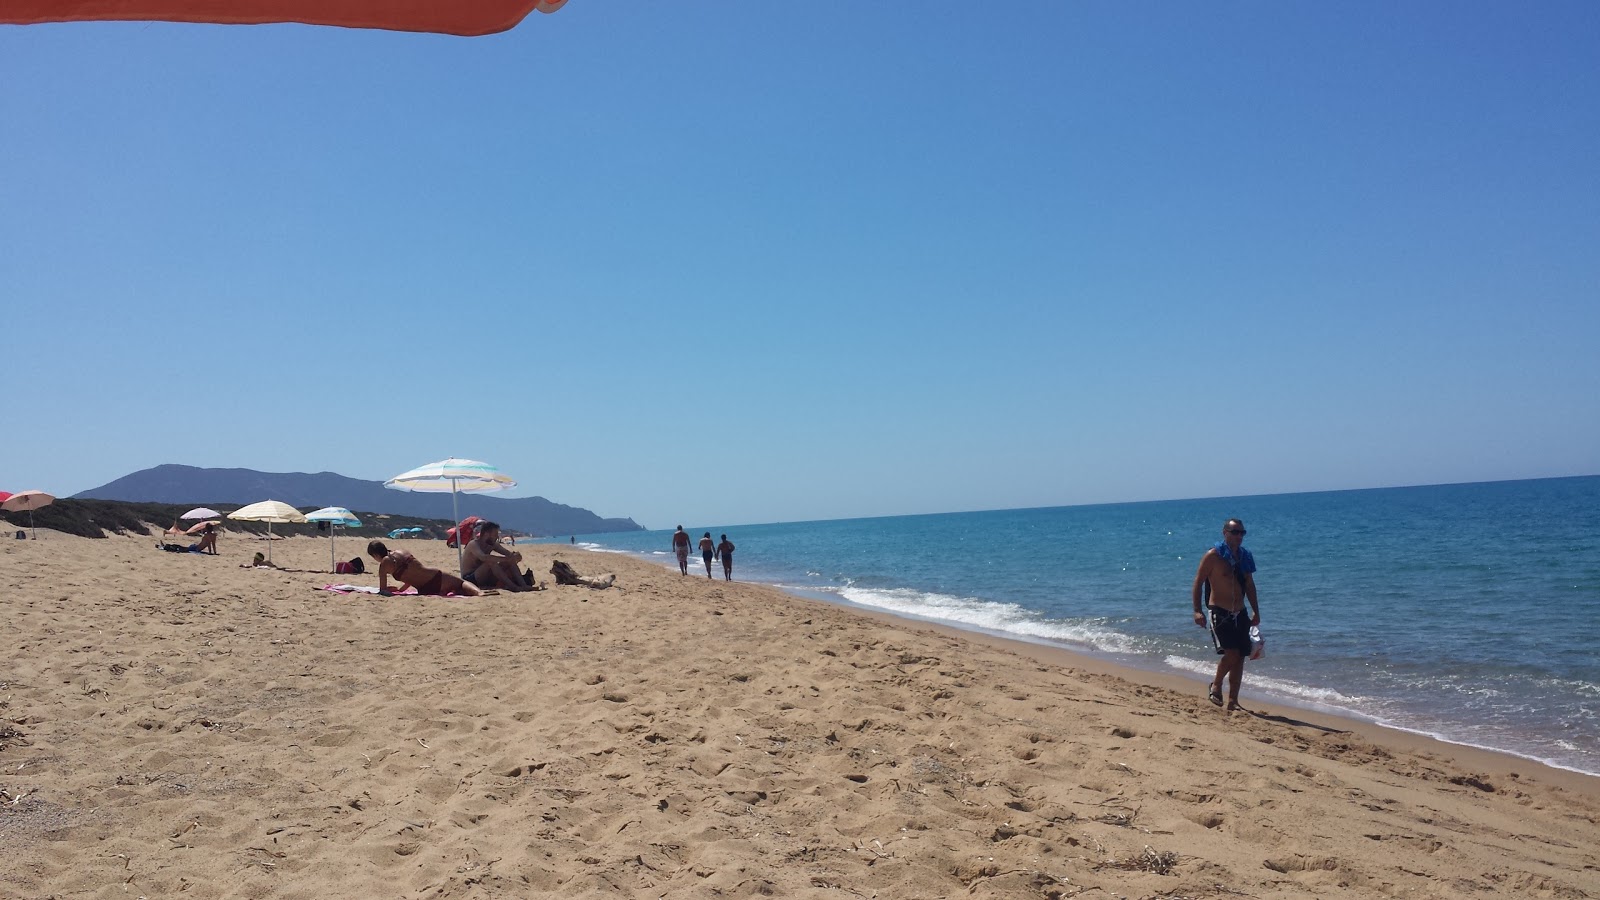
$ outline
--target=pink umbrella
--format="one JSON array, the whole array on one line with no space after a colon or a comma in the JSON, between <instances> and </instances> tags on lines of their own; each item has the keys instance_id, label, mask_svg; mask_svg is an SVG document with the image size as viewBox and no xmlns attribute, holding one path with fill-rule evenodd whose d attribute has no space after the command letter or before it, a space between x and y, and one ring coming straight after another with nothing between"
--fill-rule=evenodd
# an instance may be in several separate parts
<instances>
[{"instance_id":1,"label":"pink umbrella","mask_svg":"<svg viewBox=\"0 0 1600 900\"><path fill-rule=\"evenodd\" d=\"M0 508L9 511L20 511L26 509L29 513L29 529L33 531L33 540L37 537L33 519L33 511L53 503L56 498L42 491L34 490L26 490L9 496L0 504Z\"/></svg>"},{"instance_id":2,"label":"pink umbrella","mask_svg":"<svg viewBox=\"0 0 1600 900\"><path fill-rule=\"evenodd\" d=\"M8 499L13 495L9 492L5 491L0 491L0 503L2 503L7 499Z\"/></svg>"}]
</instances>

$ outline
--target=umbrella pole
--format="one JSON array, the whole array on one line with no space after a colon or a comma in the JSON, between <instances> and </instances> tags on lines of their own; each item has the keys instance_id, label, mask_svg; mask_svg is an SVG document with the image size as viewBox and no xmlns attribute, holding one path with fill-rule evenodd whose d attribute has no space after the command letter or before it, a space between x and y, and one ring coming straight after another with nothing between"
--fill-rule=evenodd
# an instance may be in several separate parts
<instances>
[{"instance_id":1,"label":"umbrella pole","mask_svg":"<svg viewBox=\"0 0 1600 900\"><path fill-rule=\"evenodd\" d=\"M337 526L331 523L329 524L330 546L330 572L333 572L336 568L334 542L334 530Z\"/></svg>"},{"instance_id":2,"label":"umbrella pole","mask_svg":"<svg viewBox=\"0 0 1600 900\"><path fill-rule=\"evenodd\" d=\"M272 531L271 527L272 523L269 519L268 524L268 534L267 538L268 544L268 562L272 563Z\"/></svg>"},{"instance_id":3,"label":"umbrella pole","mask_svg":"<svg viewBox=\"0 0 1600 900\"><path fill-rule=\"evenodd\" d=\"M452 509L453 515L452 526L458 526L460 521L456 489L457 485L457 479L451 478L452 490ZM458 558L458 574L461 572L464 560L464 551L461 533L458 528L456 540L457 540Z\"/></svg>"},{"instance_id":4,"label":"umbrella pole","mask_svg":"<svg viewBox=\"0 0 1600 900\"><path fill-rule=\"evenodd\" d=\"M32 506L30 505L29 510L31 539L36 540L37 538L36 528L34 524L34 512Z\"/></svg>"}]
</instances>

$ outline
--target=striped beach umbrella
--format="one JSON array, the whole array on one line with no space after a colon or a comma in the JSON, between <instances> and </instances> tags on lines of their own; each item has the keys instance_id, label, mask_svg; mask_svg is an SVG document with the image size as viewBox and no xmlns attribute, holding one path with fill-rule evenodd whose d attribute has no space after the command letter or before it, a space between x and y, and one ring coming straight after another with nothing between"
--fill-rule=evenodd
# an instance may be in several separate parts
<instances>
[{"instance_id":1,"label":"striped beach umbrella","mask_svg":"<svg viewBox=\"0 0 1600 900\"><path fill-rule=\"evenodd\" d=\"M360 527L362 523L350 510L342 507L325 507L304 515L307 522L325 522L329 524L330 546L330 560L331 570L336 569L337 563L334 548L334 529L338 527Z\"/></svg>"},{"instance_id":2,"label":"striped beach umbrella","mask_svg":"<svg viewBox=\"0 0 1600 900\"><path fill-rule=\"evenodd\" d=\"M403 473L385 482L384 487L400 490L423 492L450 492L452 496L452 521L459 521L457 494L461 492L489 492L505 490L516 486L517 482L488 463L468 459L448 458ZM464 552L458 541L458 565Z\"/></svg>"}]
</instances>

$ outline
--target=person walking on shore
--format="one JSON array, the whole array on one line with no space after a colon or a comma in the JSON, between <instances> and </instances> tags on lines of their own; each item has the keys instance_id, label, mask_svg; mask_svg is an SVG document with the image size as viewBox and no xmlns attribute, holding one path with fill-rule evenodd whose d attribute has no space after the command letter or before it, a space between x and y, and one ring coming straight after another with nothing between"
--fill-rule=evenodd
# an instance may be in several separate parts
<instances>
[{"instance_id":1,"label":"person walking on shore","mask_svg":"<svg viewBox=\"0 0 1600 900\"><path fill-rule=\"evenodd\" d=\"M1250 629L1260 624L1258 597L1253 575L1257 567L1251 553L1241 546L1246 530L1241 520L1231 518L1223 525L1223 540L1217 543L1202 557L1192 587L1193 618L1196 626L1205 627L1209 624L1218 653L1222 655L1208 693L1211 703L1223 706L1222 685L1225 676L1228 680L1227 710L1237 710L1245 660L1252 653ZM1247 618L1243 612L1247 600L1252 614ZM1202 611L1203 596L1207 598L1208 608Z\"/></svg>"},{"instance_id":2,"label":"person walking on shore","mask_svg":"<svg viewBox=\"0 0 1600 900\"><path fill-rule=\"evenodd\" d=\"M733 554L736 546L728 539L727 534L722 534L720 543L716 546L717 554L721 561L725 576L725 580L731 581L731 574L733 566Z\"/></svg>"},{"instance_id":3,"label":"person walking on shore","mask_svg":"<svg viewBox=\"0 0 1600 900\"><path fill-rule=\"evenodd\" d=\"M684 531L683 526L679 524L672 538L673 547L682 575L687 575L688 561L688 556L690 548L690 539L688 534Z\"/></svg>"},{"instance_id":4,"label":"person walking on shore","mask_svg":"<svg viewBox=\"0 0 1600 900\"><path fill-rule=\"evenodd\" d=\"M704 533L698 544L704 562L707 578L712 580L712 563L716 553L716 546L709 531Z\"/></svg>"}]
</instances>

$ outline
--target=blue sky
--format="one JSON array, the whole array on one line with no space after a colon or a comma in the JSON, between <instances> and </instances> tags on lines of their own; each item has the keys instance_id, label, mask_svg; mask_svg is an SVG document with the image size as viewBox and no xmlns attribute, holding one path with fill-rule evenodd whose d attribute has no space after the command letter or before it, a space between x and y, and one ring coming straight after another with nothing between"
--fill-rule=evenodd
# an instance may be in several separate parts
<instances>
[{"instance_id":1,"label":"blue sky","mask_svg":"<svg viewBox=\"0 0 1600 900\"><path fill-rule=\"evenodd\" d=\"M1600 12L1596 3L1139 4L622 3L578 0L502 35L474 39L309 27L98 23L0 28L0 324L7 338L0 487L69 494L163 462L383 478L450 454L492 461L521 481L518 492L668 527L1587 474L1600 472Z\"/></svg>"}]
</instances>

